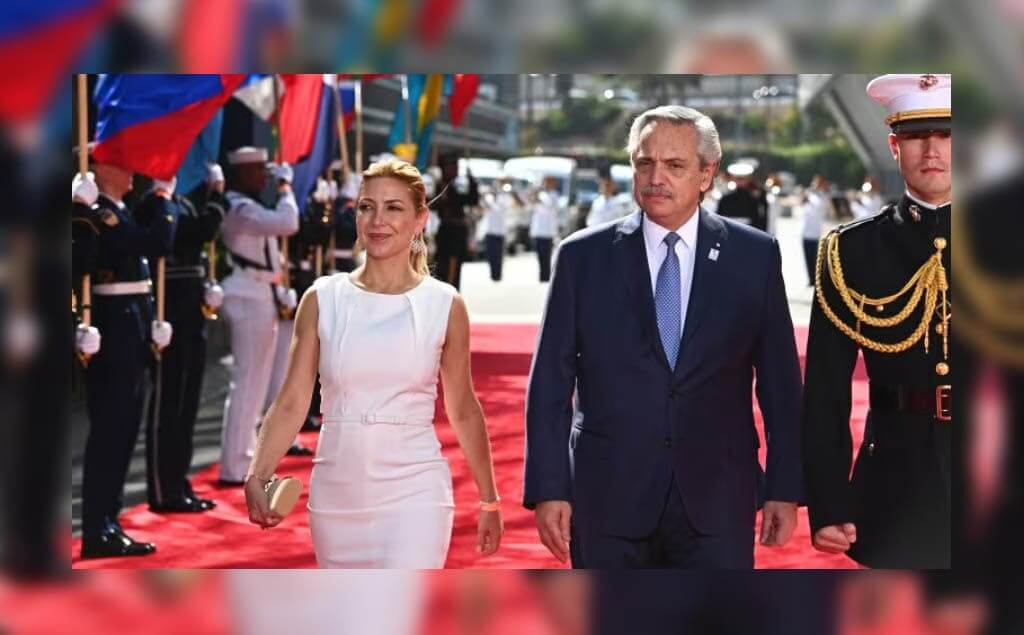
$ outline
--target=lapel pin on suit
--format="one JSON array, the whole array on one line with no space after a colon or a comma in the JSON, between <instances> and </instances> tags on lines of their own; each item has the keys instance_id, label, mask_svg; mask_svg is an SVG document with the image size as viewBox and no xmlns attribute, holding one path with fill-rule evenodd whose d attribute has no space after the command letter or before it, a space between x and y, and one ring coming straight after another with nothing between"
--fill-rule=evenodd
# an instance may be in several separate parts
<instances>
[{"instance_id":1,"label":"lapel pin on suit","mask_svg":"<svg viewBox=\"0 0 1024 635\"><path fill-rule=\"evenodd\" d=\"M719 251L720 243L716 243L715 247L710 249L708 256L709 259L713 261L717 261L720 252Z\"/></svg>"}]
</instances>

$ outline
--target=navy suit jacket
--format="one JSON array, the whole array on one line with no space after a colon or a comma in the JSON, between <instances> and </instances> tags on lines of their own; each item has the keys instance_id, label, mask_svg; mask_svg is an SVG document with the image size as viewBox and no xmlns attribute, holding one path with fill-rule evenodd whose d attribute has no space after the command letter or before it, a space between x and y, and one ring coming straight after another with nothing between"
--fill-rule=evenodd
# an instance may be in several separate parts
<instances>
[{"instance_id":1,"label":"navy suit jacket","mask_svg":"<svg viewBox=\"0 0 1024 635\"><path fill-rule=\"evenodd\" d=\"M647 536L656 528L674 474L691 522L698 531L715 534L752 529L757 509L763 500L800 501L802 492L799 424L801 395L800 369L776 240L767 234L700 209L693 279L678 361L673 373L659 338L642 228L642 212L573 234L560 245L529 382L526 415L525 507L547 500L565 500L573 504L573 522L607 534L631 537ZM758 461L752 397L755 372L757 395L767 432L767 479Z\"/></svg>"}]
</instances>

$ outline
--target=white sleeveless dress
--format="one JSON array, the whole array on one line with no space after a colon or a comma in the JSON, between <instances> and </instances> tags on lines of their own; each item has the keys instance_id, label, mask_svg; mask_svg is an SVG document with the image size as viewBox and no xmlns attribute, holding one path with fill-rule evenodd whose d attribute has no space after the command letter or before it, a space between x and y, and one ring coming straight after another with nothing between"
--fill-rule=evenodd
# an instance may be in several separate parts
<instances>
[{"instance_id":1,"label":"white sleeveless dress","mask_svg":"<svg viewBox=\"0 0 1024 635\"><path fill-rule=\"evenodd\" d=\"M319 313L320 375L323 422L310 483L309 508L311 531L318 565L322 568L440 568L444 565L453 526L454 507L451 473L433 426L440 360L455 288L427 276L413 289L397 295L371 293L355 286L345 272L315 281Z\"/></svg>"}]
</instances>

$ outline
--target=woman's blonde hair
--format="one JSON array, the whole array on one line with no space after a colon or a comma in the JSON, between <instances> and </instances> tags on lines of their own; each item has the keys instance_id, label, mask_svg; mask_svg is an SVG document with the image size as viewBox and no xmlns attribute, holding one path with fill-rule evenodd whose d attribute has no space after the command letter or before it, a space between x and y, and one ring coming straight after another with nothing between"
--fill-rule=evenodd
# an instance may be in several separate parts
<instances>
[{"instance_id":1,"label":"woman's blonde hair","mask_svg":"<svg viewBox=\"0 0 1024 635\"><path fill-rule=\"evenodd\" d=\"M426 187L421 174L414 165L396 158L390 158L371 164L362 174L364 183L372 178L387 177L394 178L402 181L408 186L415 211L418 215L422 211L426 213L427 202ZM427 251L424 244L424 249L410 251L410 263L416 272L425 275L429 275L429 270L427 258ZM422 233L413 240L425 241Z\"/></svg>"}]
</instances>

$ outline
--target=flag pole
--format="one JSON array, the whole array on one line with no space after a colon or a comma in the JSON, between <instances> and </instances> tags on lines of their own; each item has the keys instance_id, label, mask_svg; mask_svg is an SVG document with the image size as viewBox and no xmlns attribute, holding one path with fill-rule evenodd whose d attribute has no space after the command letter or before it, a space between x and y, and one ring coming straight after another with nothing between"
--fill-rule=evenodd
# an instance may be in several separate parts
<instances>
[{"instance_id":1,"label":"flag pole","mask_svg":"<svg viewBox=\"0 0 1024 635\"><path fill-rule=\"evenodd\" d=\"M84 179L88 171L88 134L87 125L88 115L87 78L86 74L81 73L76 75L77 85L77 99L78 165L79 172ZM87 271L83 274L81 285L81 298L80 309L81 323L86 326L91 326L91 273ZM90 355L82 353L79 358L83 366L87 365Z\"/></svg>"},{"instance_id":2,"label":"flag pole","mask_svg":"<svg viewBox=\"0 0 1024 635\"><path fill-rule=\"evenodd\" d=\"M273 101L274 105L273 126L275 141L275 163L281 164L283 155L282 148L283 131L280 124L280 99L279 90L277 82L278 76L272 73ZM290 286L289 241L287 236L280 236L280 252L282 271L282 284L287 290Z\"/></svg>"},{"instance_id":3,"label":"flag pole","mask_svg":"<svg viewBox=\"0 0 1024 635\"><path fill-rule=\"evenodd\" d=\"M355 169L357 178L361 178L364 167L363 109L362 94L362 88L363 78L355 78L354 90L355 126L356 143L355 150ZM358 235L353 245L353 252L352 259L357 262L361 249L361 244Z\"/></svg>"},{"instance_id":4,"label":"flag pole","mask_svg":"<svg viewBox=\"0 0 1024 635\"><path fill-rule=\"evenodd\" d=\"M404 116L404 120L405 144L411 144L411 108L408 81L408 74L402 74L402 93Z\"/></svg>"},{"instance_id":5,"label":"flag pole","mask_svg":"<svg viewBox=\"0 0 1024 635\"><path fill-rule=\"evenodd\" d=\"M362 78L355 80L354 88L355 110L355 132L356 136L355 169L357 174L361 174L364 166L363 145L362 84Z\"/></svg>"},{"instance_id":6,"label":"flag pole","mask_svg":"<svg viewBox=\"0 0 1024 635\"><path fill-rule=\"evenodd\" d=\"M340 89L340 83L334 87L332 100L337 118L337 128L339 137L340 159L342 163L342 180L339 184L339 188L343 187L349 176L349 158L347 144L347 137L344 118L343 104L341 102L339 93ZM327 259L329 268L333 271L336 265L335 251L336 247L336 236L332 226L329 236L329 251ZM330 217L333 221L334 212L333 205L335 201L331 201ZM322 262L322 253L318 251L318 262ZM322 274L318 268L318 276ZM360 151L357 145L357 153ZM318 246L318 250L323 249Z\"/></svg>"}]
</instances>

